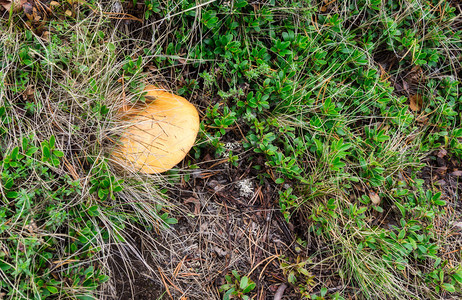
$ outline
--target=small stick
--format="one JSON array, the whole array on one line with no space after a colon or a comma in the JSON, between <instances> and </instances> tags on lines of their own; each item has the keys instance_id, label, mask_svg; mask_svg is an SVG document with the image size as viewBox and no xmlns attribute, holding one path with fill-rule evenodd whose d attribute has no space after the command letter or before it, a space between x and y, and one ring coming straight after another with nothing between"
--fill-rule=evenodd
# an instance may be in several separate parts
<instances>
[{"instance_id":1,"label":"small stick","mask_svg":"<svg viewBox=\"0 0 462 300\"><path fill-rule=\"evenodd\" d=\"M164 278L164 276L162 272L159 267L157 267L160 274L161 275L161 279L166 289L167 294L170 296L170 299L174 299L171 294L170 291L170 290Z\"/></svg>"},{"instance_id":2,"label":"small stick","mask_svg":"<svg viewBox=\"0 0 462 300\"><path fill-rule=\"evenodd\" d=\"M126 98L125 88L124 75L125 75L124 72L123 72L121 80L122 86L122 93L123 101L122 112L124 113L128 110Z\"/></svg>"}]
</instances>

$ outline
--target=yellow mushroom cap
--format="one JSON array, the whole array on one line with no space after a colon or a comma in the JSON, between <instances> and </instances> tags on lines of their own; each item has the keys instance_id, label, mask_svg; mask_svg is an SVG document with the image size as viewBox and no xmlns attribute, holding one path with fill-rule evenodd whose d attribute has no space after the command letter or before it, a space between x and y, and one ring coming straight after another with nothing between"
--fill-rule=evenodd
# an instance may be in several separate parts
<instances>
[{"instance_id":1,"label":"yellow mushroom cap","mask_svg":"<svg viewBox=\"0 0 462 300\"><path fill-rule=\"evenodd\" d=\"M197 110L192 104L182 97L170 93L153 86L147 86L145 90L148 93L144 96L149 100L153 100L143 109L127 119L128 127L123 133L120 139L120 145L114 153L115 158L122 161L140 171L151 174L164 172L170 169L183 160L195 142L199 128L199 116Z\"/></svg>"}]
</instances>

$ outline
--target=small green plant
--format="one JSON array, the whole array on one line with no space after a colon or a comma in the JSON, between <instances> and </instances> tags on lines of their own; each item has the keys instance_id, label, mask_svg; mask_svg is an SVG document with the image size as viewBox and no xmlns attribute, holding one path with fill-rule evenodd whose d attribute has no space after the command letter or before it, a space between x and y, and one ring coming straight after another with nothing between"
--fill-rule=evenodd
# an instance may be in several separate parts
<instances>
[{"instance_id":1,"label":"small green plant","mask_svg":"<svg viewBox=\"0 0 462 300\"><path fill-rule=\"evenodd\" d=\"M297 200L298 200L297 196L293 194L293 188L289 187L283 191L279 191L279 205L282 213L286 221L289 222L290 220L291 214L291 210L297 207Z\"/></svg>"},{"instance_id":2,"label":"small green plant","mask_svg":"<svg viewBox=\"0 0 462 300\"><path fill-rule=\"evenodd\" d=\"M114 175L113 176L109 170L109 167L106 159L95 161L89 158L88 158L90 162L95 164L95 166L92 170L92 178L89 180L92 185L90 189L90 193L97 193L99 199L104 200L109 197L114 200L116 193L122 191L123 179L116 179Z\"/></svg>"},{"instance_id":3,"label":"small green plant","mask_svg":"<svg viewBox=\"0 0 462 300\"><path fill-rule=\"evenodd\" d=\"M154 13L159 13L161 9L160 8L160 4L158 1L152 0L145 0L145 12L144 17L147 21Z\"/></svg>"},{"instance_id":4,"label":"small green plant","mask_svg":"<svg viewBox=\"0 0 462 300\"><path fill-rule=\"evenodd\" d=\"M226 129L233 124L236 120L236 113L226 106L222 107L221 108L219 103L218 103L212 107L208 107L206 114L207 122L214 128L218 129L215 134L216 137L220 137L226 134Z\"/></svg>"},{"instance_id":5,"label":"small green plant","mask_svg":"<svg viewBox=\"0 0 462 300\"><path fill-rule=\"evenodd\" d=\"M246 276L240 276L237 271L233 270L232 275L225 275L225 279L227 283L221 286L220 289L221 292L224 292L223 300L228 300L232 298L247 300L249 300L250 296L245 294L249 293L257 286L254 282Z\"/></svg>"},{"instance_id":6,"label":"small green plant","mask_svg":"<svg viewBox=\"0 0 462 300\"><path fill-rule=\"evenodd\" d=\"M314 276L307 270L306 266L310 261L307 259L303 259L298 255L295 263L290 263L288 258L284 257L280 257L280 267L287 279L288 283L295 287L298 292L302 297L307 298L311 298L310 293L314 284Z\"/></svg>"},{"instance_id":7,"label":"small green plant","mask_svg":"<svg viewBox=\"0 0 462 300\"><path fill-rule=\"evenodd\" d=\"M41 143L42 153L42 162L47 162L51 163L52 166L56 167L60 165L60 158L64 157L64 152L55 149L55 138L53 134L48 141L44 141Z\"/></svg>"}]
</instances>

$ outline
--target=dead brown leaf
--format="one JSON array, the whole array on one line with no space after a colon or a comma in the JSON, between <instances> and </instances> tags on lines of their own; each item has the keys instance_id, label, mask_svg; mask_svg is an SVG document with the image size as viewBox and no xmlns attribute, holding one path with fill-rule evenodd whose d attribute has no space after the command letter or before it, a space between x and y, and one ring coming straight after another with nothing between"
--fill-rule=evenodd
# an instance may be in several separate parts
<instances>
[{"instance_id":1,"label":"dead brown leaf","mask_svg":"<svg viewBox=\"0 0 462 300\"><path fill-rule=\"evenodd\" d=\"M439 158L442 158L447 155L447 150L444 149L440 149L437 155Z\"/></svg>"},{"instance_id":2,"label":"dead brown leaf","mask_svg":"<svg viewBox=\"0 0 462 300\"><path fill-rule=\"evenodd\" d=\"M374 205L379 205L381 201L380 196L376 193L373 191L372 190L369 194L369 196L371 200Z\"/></svg>"},{"instance_id":3,"label":"dead brown leaf","mask_svg":"<svg viewBox=\"0 0 462 300\"><path fill-rule=\"evenodd\" d=\"M402 83L402 87L404 91L408 94L409 94L409 85L403 78Z\"/></svg>"},{"instance_id":4,"label":"dead brown leaf","mask_svg":"<svg viewBox=\"0 0 462 300\"><path fill-rule=\"evenodd\" d=\"M441 166L443 167L440 167L435 170L438 174L443 175L445 175L447 171L448 168L445 166Z\"/></svg>"},{"instance_id":5,"label":"dead brown leaf","mask_svg":"<svg viewBox=\"0 0 462 300\"><path fill-rule=\"evenodd\" d=\"M50 33L49 31L44 31L42 34L41 38L45 41L49 41Z\"/></svg>"},{"instance_id":6,"label":"dead brown leaf","mask_svg":"<svg viewBox=\"0 0 462 300\"><path fill-rule=\"evenodd\" d=\"M410 102L409 106L412 111L417 111L421 110L423 102L422 96L419 94L414 94L409 97Z\"/></svg>"},{"instance_id":7,"label":"dead brown leaf","mask_svg":"<svg viewBox=\"0 0 462 300\"><path fill-rule=\"evenodd\" d=\"M13 12L16 12L22 9L22 5L28 1L26 0L0 0L0 4L5 10L10 11L13 7Z\"/></svg>"},{"instance_id":8,"label":"dead brown leaf","mask_svg":"<svg viewBox=\"0 0 462 300\"><path fill-rule=\"evenodd\" d=\"M445 186L447 184L445 180L441 179L442 180L438 180L437 183L437 184L441 186Z\"/></svg>"},{"instance_id":9,"label":"dead brown leaf","mask_svg":"<svg viewBox=\"0 0 462 300\"><path fill-rule=\"evenodd\" d=\"M453 224L453 228L454 227L458 230L460 230L458 231L462 230L462 222L457 222Z\"/></svg>"},{"instance_id":10,"label":"dead brown leaf","mask_svg":"<svg viewBox=\"0 0 462 300\"><path fill-rule=\"evenodd\" d=\"M427 125L428 123L428 119L429 121L428 117L421 115L420 115L416 117L416 121L420 124L423 125Z\"/></svg>"},{"instance_id":11,"label":"dead brown leaf","mask_svg":"<svg viewBox=\"0 0 462 300\"><path fill-rule=\"evenodd\" d=\"M30 86L27 86L23 93L23 97L29 101L33 101L34 100L34 96L35 90L33 85L28 85Z\"/></svg>"},{"instance_id":12,"label":"dead brown leaf","mask_svg":"<svg viewBox=\"0 0 462 300\"><path fill-rule=\"evenodd\" d=\"M413 67L407 75L407 80L408 80L410 84L416 84L423 80L424 80L424 74L423 70L419 65L418 67L417 65Z\"/></svg>"},{"instance_id":13,"label":"dead brown leaf","mask_svg":"<svg viewBox=\"0 0 462 300\"><path fill-rule=\"evenodd\" d=\"M451 173L451 175L460 177L461 175L462 177L462 171L458 170L454 171Z\"/></svg>"},{"instance_id":14,"label":"dead brown leaf","mask_svg":"<svg viewBox=\"0 0 462 300\"><path fill-rule=\"evenodd\" d=\"M189 198L184 200L185 205L186 204L189 203L193 203L194 205L194 213L195 215L199 215L200 211L200 203L199 199L192 197Z\"/></svg>"}]
</instances>

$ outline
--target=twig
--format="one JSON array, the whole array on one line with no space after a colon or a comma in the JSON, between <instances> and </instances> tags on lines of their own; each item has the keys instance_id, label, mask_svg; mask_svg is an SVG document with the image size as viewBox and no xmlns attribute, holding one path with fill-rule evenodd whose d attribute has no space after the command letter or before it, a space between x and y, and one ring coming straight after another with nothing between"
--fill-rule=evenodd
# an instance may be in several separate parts
<instances>
[{"instance_id":1,"label":"twig","mask_svg":"<svg viewBox=\"0 0 462 300\"><path fill-rule=\"evenodd\" d=\"M174 299L171 294L170 291L170 290L164 278L164 276L160 268L158 267L157 267L159 272L161 276L161 279L166 289L167 294L170 296L170 299Z\"/></svg>"}]
</instances>

